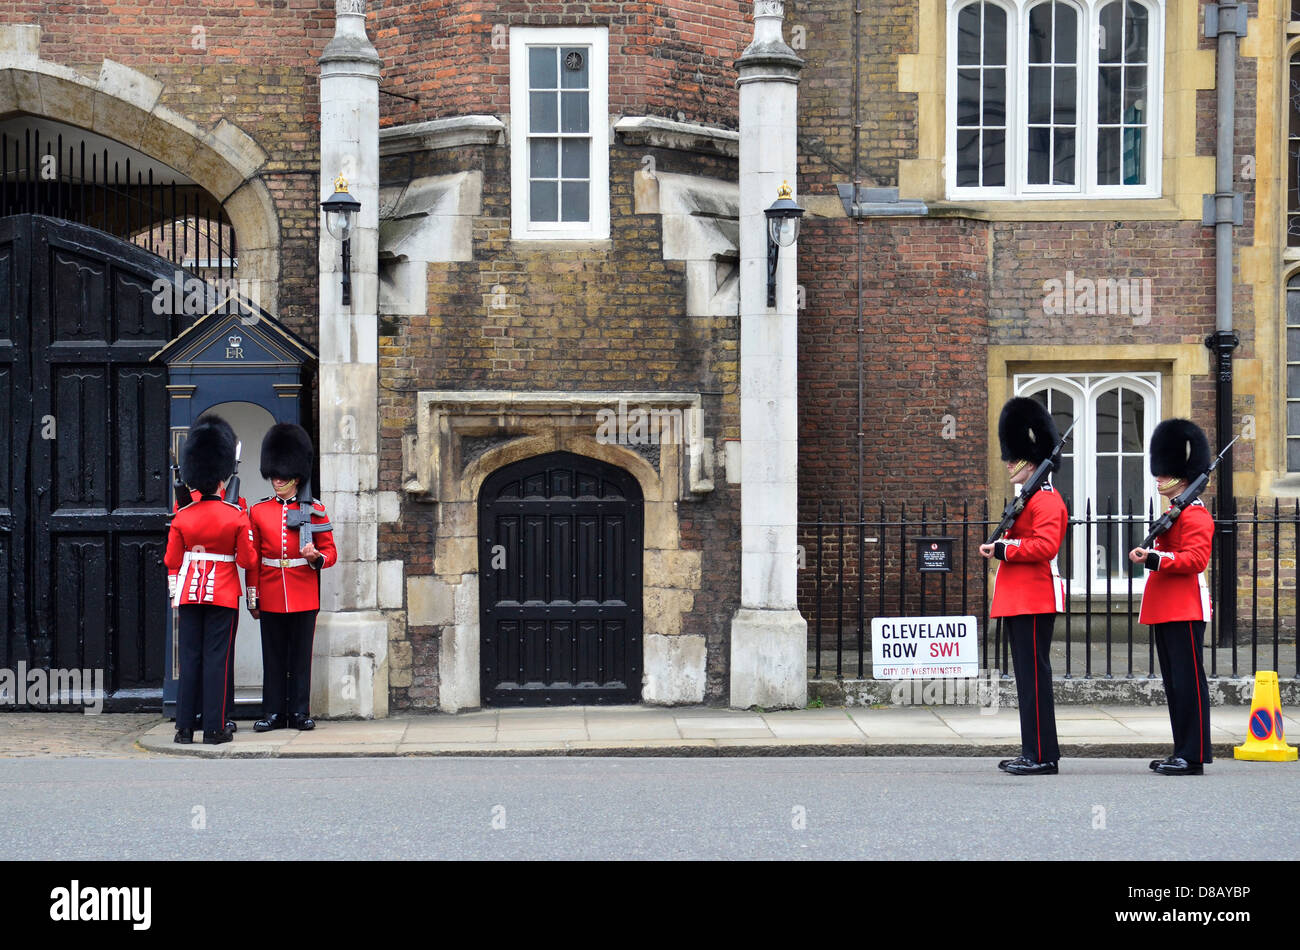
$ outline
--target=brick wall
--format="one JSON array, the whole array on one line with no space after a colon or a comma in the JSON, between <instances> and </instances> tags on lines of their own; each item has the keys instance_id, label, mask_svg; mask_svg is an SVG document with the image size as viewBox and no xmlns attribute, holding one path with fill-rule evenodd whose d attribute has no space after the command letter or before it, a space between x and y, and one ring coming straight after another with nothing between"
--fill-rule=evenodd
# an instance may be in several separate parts
<instances>
[{"instance_id":1,"label":"brick wall","mask_svg":"<svg viewBox=\"0 0 1300 950\"><path fill-rule=\"evenodd\" d=\"M515 26L608 26L610 31L610 113L625 115L656 115L735 129L737 104L734 63L750 37L749 3L738 0L639 2L526 2L522 0L436 0L425 2L377 4L372 21L376 47L386 63L384 88L420 100L414 103L384 96L384 124L401 124L469 113L505 114L510 111L508 28Z\"/></svg>"}]
</instances>

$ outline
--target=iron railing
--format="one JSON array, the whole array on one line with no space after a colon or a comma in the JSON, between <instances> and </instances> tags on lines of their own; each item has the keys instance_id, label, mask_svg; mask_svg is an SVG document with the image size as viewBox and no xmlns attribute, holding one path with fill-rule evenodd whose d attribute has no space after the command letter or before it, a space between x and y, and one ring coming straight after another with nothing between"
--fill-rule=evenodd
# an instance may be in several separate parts
<instances>
[{"instance_id":1,"label":"iron railing","mask_svg":"<svg viewBox=\"0 0 1300 950\"><path fill-rule=\"evenodd\" d=\"M114 158L107 149L87 149L85 140L65 147L63 135L42 138L39 128L26 128L19 136L0 132L0 217L21 214L43 215L90 226L141 247L206 280L232 278L238 254L234 230L222 203L194 183L155 183L152 167L145 172L133 168L130 158Z\"/></svg>"},{"instance_id":2,"label":"iron railing","mask_svg":"<svg viewBox=\"0 0 1300 950\"><path fill-rule=\"evenodd\" d=\"M991 624L988 614L993 568L977 551L996 523L986 505L898 505L888 512L884 504L852 514L818 505L816 520L800 523L799 604L809 624L809 675L862 678L870 672L870 621L877 616L974 615L979 628L982 667L1010 670L1008 645L999 621ZM1140 544L1155 514L1095 513L1087 504L1080 516L1071 518L1057 563L1069 591L1053 638L1063 656L1056 668L1068 678L1155 677L1157 670L1154 642L1138 619L1145 569L1128 563L1125 553ZM1296 649L1296 565L1300 539L1300 501L1284 508L1277 500L1263 508L1256 500L1237 505L1227 520L1216 517L1216 525L1233 524L1237 534L1237 629L1221 631L1215 618L1207 626L1207 671L1210 676L1241 676L1265 668L1300 677L1300 655ZM916 562L915 539L922 537L952 537L951 573L920 573ZM1207 577L1212 606L1216 607L1222 558L1216 542ZM1076 571L1077 551L1090 552L1091 572Z\"/></svg>"}]
</instances>

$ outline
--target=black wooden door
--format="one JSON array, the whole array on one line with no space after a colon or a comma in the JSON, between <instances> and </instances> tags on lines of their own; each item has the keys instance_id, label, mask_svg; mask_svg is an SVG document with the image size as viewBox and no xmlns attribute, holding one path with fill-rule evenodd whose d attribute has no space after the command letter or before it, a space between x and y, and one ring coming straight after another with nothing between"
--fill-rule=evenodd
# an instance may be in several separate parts
<instances>
[{"instance_id":1,"label":"black wooden door","mask_svg":"<svg viewBox=\"0 0 1300 950\"><path fill-rule=\"evenodd\" d=\"M636 702L640 700L642 672L642 552L643 500L639 485L628 472L594 459L561 452L531 458L498 470L483 483L479 504L482 701L485 705L575 705Z\"/></svg>"},{"instance_id":2,"label":"black wooden door","mask_svg":"<svg viewBox=\"0 0 1300 950\"><path fill-rule=\"evenodd\" d=\"M166 370L148 359L179 331L179 317L155 307L155 281L174 281L173 265L136 247L84 226L35 215L0 220L0 266L5 313L1 315L0 368L9 384L0 390L0 420L11 437L4 478L8 505L0 535L8 542L4 580L10 588L6 655L11 664L22 659L31 667L104 670L106 691L152 693L161 687L166 613L166 578L161 563L167 520L169 423Z\"/></svg>"}]
</instances>

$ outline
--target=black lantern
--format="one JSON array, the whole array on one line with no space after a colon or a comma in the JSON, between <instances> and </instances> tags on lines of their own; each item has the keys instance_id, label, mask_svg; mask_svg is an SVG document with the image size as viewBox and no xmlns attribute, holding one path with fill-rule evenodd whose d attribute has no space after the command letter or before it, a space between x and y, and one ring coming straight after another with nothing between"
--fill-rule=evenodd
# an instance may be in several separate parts
<instances>
[{"instance_id":1,"label":"black lantern","mask_svg":"<svg viewBox=\"0 0 1300 950\"><path fill-rule=\"evenodd\" d=\"M780 247L790 247L797 239L800 228L800 220L805 211L792 200L792 191L786 181L779 190L777 201L764 212L767 217L768 229L768 264L767 307L776 307L776 275Z\"/></svg>"},{"instance_id":2,"label":"black lantern","mask_svg":"<svg viewBox=\"0 0 1300 950\"><path fill-rule=\"evenodd\" d=\"M341 175L336 179L334 195L320 204L325 215L327 230L332 237L341 242L342 248L342 294L341 301L344 306L351 306L350 255L350 239L355 226L355 217L362 205L349 194L346 179Z\"/></svg>"}]
</instances>

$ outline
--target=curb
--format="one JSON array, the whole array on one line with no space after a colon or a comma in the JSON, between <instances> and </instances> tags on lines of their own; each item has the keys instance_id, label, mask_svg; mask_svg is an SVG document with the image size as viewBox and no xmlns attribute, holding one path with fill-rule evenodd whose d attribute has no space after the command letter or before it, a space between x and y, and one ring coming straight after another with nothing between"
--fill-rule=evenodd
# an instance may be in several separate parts
<instances>
[{"instance_id":1,"label":"curb","mask_svg":"<svg viewBox=\"0 0 1300 950\"><path fill-rule=\"evenodd\" d=\"M292 750L264 747L242 750L234 742L209 748L173 745L170 740L146 743L143 739L135 743L142 751L164 755L218 759L370 758L493 757L887 757L929 758L940 757L991 758L1015 755L1015 743L987 744L864 742L856 740L833 740L787 744L749 743L745 740L694 740L695 744L652 746L580 746L568 741L526 748L507 746L494 747L483 743L427 743L421 749L399 750L395 744L375 743L373 750L351 744L347 747ZM1061 744L1062 759L1143 758L1163 758L1169 754L1170 742L1148 743L1077 742ZM1233 743L1215 743L1210 747L1215 758L1232 759Z\"/></svg>"}]
</instances>

